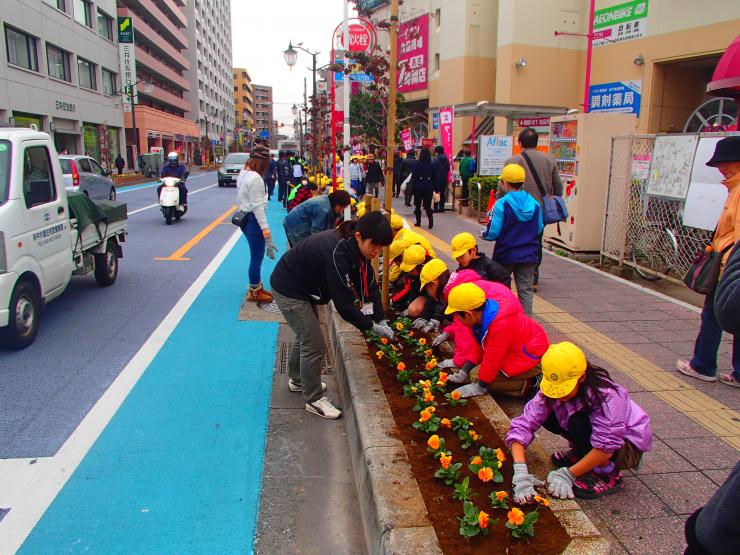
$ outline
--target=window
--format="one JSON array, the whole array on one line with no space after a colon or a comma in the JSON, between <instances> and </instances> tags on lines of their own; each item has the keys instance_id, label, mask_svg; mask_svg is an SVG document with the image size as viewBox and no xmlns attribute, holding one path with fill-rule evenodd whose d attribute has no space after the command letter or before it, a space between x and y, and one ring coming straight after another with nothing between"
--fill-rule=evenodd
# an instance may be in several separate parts
<instances>
[{"instance_id":1,"label":"window","mask_svg":"<svg viewBox=\"0 0 740 555\"><path fill-rule=\"evenodd\" d=\"M435 12L435 16L436 28L439 28L441 25L441 8L437 8Z\"/></svg>"},{"instance_id":2,"label":"window","mask_svg":"<svg viewBox=\"0 0 740 555\"><path fill-rule=\"evenodd\" d=\"M50 202L56 199L56 190L52 179L50 159L48 149L42 146L26 148L23 156L24 164L23 183L26 206L29 208Z\"/></svg>"},{"instance_id":3,"label":"window","mask_svg":"<svg viewBox=\"0 0 740 555\"><path fill-rule=\"evenodd\" d=\"M92 173L92 169L88 158L81 158L77 160L77 162L83 172L90 173Z\"/></svg>"},{"instance_id":4,"label":"window","mask_svg":"<svg viewBox=\"0 0 740 555\"><path fill-rule=\"evenodd\" d=\"M8 63L38 72L37 42L37 38L7 26L5 28L7 55Z\"/></svg>"},{"instance_id":5,"label":"window","mask_svg":"<svg viewBox=\"0 0 740 555\"><path fill-rule=\"evenodd\" d=\"M117 93L117 75L114 73L104 68L102 70L102 91L104 94L112 96Z\"/></svg>"},{"instance_id":6,"label":"window","mask_svg":"<svg viewBox=\"0 0 740 555\"><path fill-rule=\"evenodd\" d=\"M66 0L44 0L46 3L62 11L66 11Z\"/></svg>"},{"instance_id":7,"label":"window","mask_svg":"<svg viewBox=\"0 0 740 555\"><path fill-rule=\"evenodd\" d=\"M100 10L98 9L97 15L98 17L98 30L99 34L108 40L113 42L113 22L112 18Z\"/></svg>"},{"instance_id":8,"label":"window","mask_svg":"<svg viewBox=\"0 0 740 555\"><path fill-rule=\"evenodd\" d=\"M92 173L103 176L106 176L106 173L104 169L94 160L89 158L89 162L91 167Z\"/></svg>"},{"instance_id":9,"label":"window","mask_svg":"<svg viewBox=\"0 0 740 555\"><path fill-rule=\"evenodd\" d=\"M438 71L440 70L440 55L439 53L435 53L434 58L435 70Z\"/></svg>"},{"instance_id":10,"label":"window","mask_svg":"<svg viewBox=\"0 0 740 555\"><path fill-rule=\"evenodd\" d=\"M93 63L78 57L78 68L79 82L80 86L88 89L97 90L96 73L96 67Z\"/></svg>"},{"instance_id":11,"label":"window","mask_svg":"<svg viewBox=\"0 0 740 555\"><path fill-rule=\"evenodd\" d=\"M46 47L47 55L47 67L49 76L66 81L71 82L70 57L69 53L57 47L47 43Z\"/></svg>"},{"instance_id":12,"label":"window","mask_svg":"<svg viewBox=\"0 0 740 555\"><path fill-rule=\"evenodd\" d=\"M74 17L76 21L88 27L93 28L92 5L89 0L74 0Z\"/></svg>"}]
</instances>

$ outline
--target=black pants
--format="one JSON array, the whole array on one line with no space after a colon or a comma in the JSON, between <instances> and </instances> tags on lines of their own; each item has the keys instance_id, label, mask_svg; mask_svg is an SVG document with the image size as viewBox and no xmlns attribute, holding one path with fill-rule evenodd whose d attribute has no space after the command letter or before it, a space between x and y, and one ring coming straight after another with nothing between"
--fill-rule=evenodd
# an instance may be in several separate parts
<instances>
[{"instance_id":1,"label":"black pants","mask_svg":"<svg viewBox=\"0 0 740 555\"><path fill-rule=\"evenodd\" d=\"M534 271L534 277L533 284L538 286L539 276L539 268L542 262L543 250L543 234L540 234L538 238L539 247L538 252L538 259Z\"/></svg>"},{"instance_id":2,"label":"black pants","mask_svg":"<svg viewBox=\"0 0 740 555\"><path fill-rule=\"evenodd\" d=\"M579 458L583 457L592 450L591 440L592 428L588 413L583 412L579 412L572 415L568 422L567 430L563 429L554 414L551 414L543 424L544 428L553 433L561 436L567 439L574 447L576 453Z\"/></svg>"},{"instance_id":3,"label":"black pants","mask_svg":"<svg viewBox=\"0 0 740 555\"><path fill-rule=\"evenodd\" d=\"M410 206L412 201L413 193L413 187L411 182L409 181L407 184L404 194L404 198L406 206Z\"/></svg>"},{"instance_id":4,"label":"black pants","mask_svg":"<svg viewBox=\"0 0 740 555\"><path fill-rule=\"evenodd\" d=\"M283 202L283 201L287 194L287 179L283 178L278 180L278 201Z\"/></svg>"},{"instance_id":5,"label":"black pants","mask_svg":"<svg viewBox=\"0 0 740 555\"><path fill-rule=\"evenodd\" d=\"M267 180L266 184L268 196L268 201L272 196L274 192L275 186L275 180L273 179L269 179L271 180Z\"/></svg>"},{"instance_id":6,"label":"black pants","mask_svg":"<svg viewBox=\"0 0 740 555\"><path fill-rule=\"evenodd\" d=\"M421 221L421 209L422 203L428 218L430 227L433 223L432 200L433 194L433 190L426 190L424 191L414 191L413 195L415 208L414 212L417 225L420 225Z\"/></svg>"},{"instance_id":7,"label":"black pants","mask_svg":"<svg viewBox=\"0 0 740 555\"><path fill-rule=\"evenodd\" d=\"M117 167L118 175L122 175L122 173L123 167Z\"/></svg>"}]
</instances>

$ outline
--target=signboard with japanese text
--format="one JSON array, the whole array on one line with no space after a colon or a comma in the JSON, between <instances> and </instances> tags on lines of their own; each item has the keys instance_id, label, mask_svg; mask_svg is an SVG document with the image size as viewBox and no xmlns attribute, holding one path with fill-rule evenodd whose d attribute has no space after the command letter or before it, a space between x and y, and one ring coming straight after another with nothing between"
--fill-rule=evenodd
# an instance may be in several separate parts
<instances>
[{"instance_id":1,"label":"signboard with japanese text","mask_svg":"<svg viewBox=\"0 0 740 555\"><path fill-rule=\"evenodd\" d=\"M453 128L454 112L454 106L448 106L439 109L440 119L440 128L441 144L448 159L448 160L453 160L452 143ZM452 179L452 164L450 164L450 173L448 179Z\"/></svg>"},{"instance_id":2,"label":"signboard with japanese text","mask_svg":"<svg viewBox=\"0 0 740 555\"><path fill-rule=\"evenodd\" d=\"M410 128L401 131L400 135L406 151L410 151L414 146Z\"/></svg>"},{"instance_id":3,"label":"signboard with japanese text","mask_svg":"<svg viewBox=\"0 0 740 555\"><path fill-rule=\"evenodd\" d=\"M373 82L374 78L371 74L364 72L359 64L352 62L349 65L350 70L349 77L350 81L363 82ZM335 51L335 64L345 65L344 54L340 51ZM338 71L333 73L335 82L342 82L344 79L344 72Z\"/></svg>"},{"instance_id":4,"label":"signboard with japanese text","mask_svg":"<svg viewBox=\"0 0 740 555\"><path fill-rule=\"evenodd\" d=\"M123 105L123 112L131 112L131 99L129 95L133 95L134 102L138 104L136 81L137 83L134 37L133 19L130 17L118 17L119 60L121 75L121 84L122 90L125 94Z\"/></svg>"},{"instance_id":5,"label":"signboard with japanese text","mask_svg":"<svg viewBox=\"0 0 740 555\"><path fill-rule=\"evenodd\" d=\"M518 127L523 128L532 128L539 132L545 131L549 133L550 119L549 117L531 117L527 118L518 118Z\"/></svg>"},{"instance_id":6,"label":"signboard with japanese text","mask_svg":"<svg viewBox=\"0 0 740 555\"><path fill-rule=\"evenodd\" d=\"M437 129L439 129L439 113L435 111L432 115L432 128L436 130Z\"/></svg>"},{"instance_id":7,"label":"signboard with japanese text","mask_svg":"<svg viewBox=\"0 0 740 555\"><path fill-rule=\"evenodd\" d=\"M371 22L362 18L351 18L349 21L349 41L350 45L349 50L355 52L364 52L370 54L375 47L377 41L375 28ZM342 50L345 48L344 43L344 23L337 26L334 36L334 50Z\"/></svg>"},{"instance_id":8,"label":"signboard with japanese text","mask_svg":"<svg viewBox=\"0 0 740 555\"><path fill-rule=\"evenodd\" d=\"M633 80L635 81L618 82L592 85L589 88L589 112L614 112L633 113L638 116L640 112L641 90L642 80Z\"/></svg>"},{"instance_id":9,"label":"signboard with japanese text","mask_svg":"<svg viewBox=\"0 0 740 555\"><path fill-rule=\"evenodd\" d=\"M592 43L594 47L641 38L646 35L648 8L648 0L633 0L607 8L594 12L594 34Z\"/></svg>"},{"instance_id":10,"label":"signboard with japanese text","mask_svg":"<svg viewBox=\"0 0 740 555\"><path fill-rule=\"evenodd\" d=\"M427 148L431 149L435 146L434 145L435 142L433 138L423 138L421 142L421 146Z\"/></svg>"},{"instance_id":11,"label":"signboard with japanese text","mask_svg":"<svg viewBox=\"0 0 740 555\"><path fill-rule=\"evenodd\" d=\"M480 136L479 163L479 167L478 174L484 176L500 175L503 169L506 160L512 156L514 139L510 136L488 135Z\"/></svg>"},{"instance_id":12,"label":"signboard with japanese text","mask_svg":"<svg viewBox=\"0 0 740 555\"><path fill-rule=\"evenodd\" d=\"M397 78L398 92L404 93L424 89L428 87L428 52L429 22L428 13L412 20L400 24L397 43L398 61L398 69Z\"/></svg>"}]
</instances>

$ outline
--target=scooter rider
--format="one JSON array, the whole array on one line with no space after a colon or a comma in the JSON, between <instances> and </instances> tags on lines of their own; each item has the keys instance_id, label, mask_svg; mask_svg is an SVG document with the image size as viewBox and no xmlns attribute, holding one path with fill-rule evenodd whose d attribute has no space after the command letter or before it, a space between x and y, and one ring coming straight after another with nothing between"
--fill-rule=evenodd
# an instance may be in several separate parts
<instances>
[{"instance_id":1,"label":"scooter rider","mask_svg":"<svg viewBox=\"0 0 740 555\"><path fill-rule=\"evenodd\" d=\"M180 205L185 206L187 203L187 188L185 185L184 181L189 173L188 167L184 164L179 164L179 154L175 151L171 151L167 157L167 164L165 164L161 167L160 178L169 177L174 177L180 179L178 183ZM158 194L159 195L163 186L160 185L157 190Z\"/></svg>"}]
</instances>

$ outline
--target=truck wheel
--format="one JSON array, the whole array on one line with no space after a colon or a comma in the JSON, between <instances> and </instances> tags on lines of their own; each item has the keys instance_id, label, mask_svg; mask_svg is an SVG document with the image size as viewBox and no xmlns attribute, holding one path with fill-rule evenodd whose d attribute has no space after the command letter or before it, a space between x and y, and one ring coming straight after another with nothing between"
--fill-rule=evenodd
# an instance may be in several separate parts
<instances>
[{"instance_id":1,"label":"truck wheel","mask_svg":"<svg viewBox=\"0 0 740 555\"><path fill-rule=\"evenodd\" d=\"M95 255L95 276L97 283L101 286L110 286L116 281L118 270L118 259L115 247L113 241L109 241L105 254Z\"/></svg>"},{"instance_id":2,"label":"truck wheel","mask_svg":"<svg viewBox=\"0 0 740 555\"><path fill-rule=\"evenodd\" d=\"M7 337L12 347L18 350L24 349L33 343L36 336L41 315L41 300L35 287L27 281L19 281L14 288L9 305L9 323L6 331Z\"/></svg>"}]
</instances>

